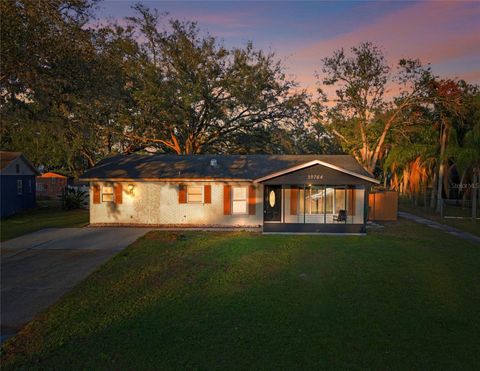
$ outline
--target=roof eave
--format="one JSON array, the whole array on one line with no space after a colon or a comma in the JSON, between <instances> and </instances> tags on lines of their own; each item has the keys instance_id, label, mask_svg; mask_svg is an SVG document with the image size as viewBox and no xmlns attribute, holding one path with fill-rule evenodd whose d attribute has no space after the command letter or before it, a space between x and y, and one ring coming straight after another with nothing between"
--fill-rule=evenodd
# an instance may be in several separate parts
<instances>
[{"instance_id":1,"label":"roof eave","mask_svg":"<svg viewBox=\"0 0 480 371\"><path fill-rule=\"evenodd\" d=\"M102 182L146 182L150 181L161 182L203 182L207 181L211 182L220 181L245 182L252 182L254 179L246 178L207 178L209 177L201 178L118 178L109 178L87 177L80 177L78 181L83 181L92 182L97 181Z\"/></svg>"}]
</instances>

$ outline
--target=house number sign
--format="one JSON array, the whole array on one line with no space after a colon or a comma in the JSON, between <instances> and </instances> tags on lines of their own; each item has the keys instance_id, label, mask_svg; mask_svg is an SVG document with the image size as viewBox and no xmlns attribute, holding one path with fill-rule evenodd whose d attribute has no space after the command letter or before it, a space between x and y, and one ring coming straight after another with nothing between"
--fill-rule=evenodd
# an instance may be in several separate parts
<instances>
[{"instance_id":1,"label":"house number sign","mask_svg":"<svg viewBox=\"0 0 480 371\"><path fill-rule=\"evenodd\" d=\"M323 179L323 175L313 174L308 174L307 177L308 180L321 180Z\"/></svg>"}]
</instances>

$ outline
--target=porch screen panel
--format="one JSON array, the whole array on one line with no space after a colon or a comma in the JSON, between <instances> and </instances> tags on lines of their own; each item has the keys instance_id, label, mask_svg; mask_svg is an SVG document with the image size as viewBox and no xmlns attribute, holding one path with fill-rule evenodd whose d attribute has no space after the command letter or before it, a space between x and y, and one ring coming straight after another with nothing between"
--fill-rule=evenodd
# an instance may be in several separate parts
<instances>
[{"instance_id":1,"label":"porch screen panel","mask_svg":"<svg viewBox=\"0 0 480 371\"><path fill-rule=\"evenodd\" d=\"M339 210L346 210L345 199L345 189L337 189L339 188L335 189L335 214L337 214L341 211Z\"/></svg>"},{"instance_id":2,"label":"porch screen panel","mask_svg":"<svg viewBox=\"0 0 480 371\"><path fill-rule=\"evenodd\" d=\"M325 199L325 213L328 214L333 214L334 193L335 192L334 188L328 187L326 188Z\"/></svg>"},{"instance_id":3,"label":"porch screen panel","mask_svg":"<svg viewBox=\"0 0 480 371\"><path fill-rule=\"evenodd\" d=\"M290 215L297 215L298 203L298 195L299 191L297 187L294 186L290 188Z\"/></svg>"},{"instance_id":4,"label":"porch screen panel","mask_svg":"<svg viewBox=\"0 0 480 371\"><path fill-rule=\"evenodd\" d=\"M304 213L304 197L305 199L304 189L299 189L299 197L298 195L299 201L299 213L302 214Z\"/></svg>"},{"instance_id":5,"label":"porch screen panel","mask_svg":"<svg viewBox=\"0 0 480 371\"><path fill-rule=\"evenodd\" d=\"M306 202L306 210L307 214L323 214L324 212L325 201L324 198L324 189L325 188L321 187L314 186L307 189Z\"/></svg>"},{"instance_id":6,"label":"porch screen panel","mask_svg":"<svg viewBox=\"0 0 480 371\"><path fill-rule=\"evenodd\" d=\"M349 224L364 224L364 218L365 212L364 208L365 196L365 189L361 188L356 189L352 188L347 190L347 219Z\"/></svg>"},{"instance_id":7,"label":"porch screen panel","mask_svg":"<svg viewBox=\"0 0 480 371\"><path fill-rule=\"evenodd\" d=\"M349 189L347 193L347 215L351 216L355 215L356 205L356 194L355 189Z\"/></svg>"}]
</instances>

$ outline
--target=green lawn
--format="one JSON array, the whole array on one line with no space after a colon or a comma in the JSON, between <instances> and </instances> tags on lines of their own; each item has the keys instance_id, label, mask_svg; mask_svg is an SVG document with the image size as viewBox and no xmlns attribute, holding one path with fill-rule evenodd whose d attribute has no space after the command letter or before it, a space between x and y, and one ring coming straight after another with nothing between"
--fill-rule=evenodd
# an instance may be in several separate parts
<instances>
[{"instance_id":1,"label":"green lawn","mask_svg":"<svg viewBox=\"0 0 480 371\"><path fill-rule=\"evenodd\" d=\"M45 228L72 227L83 226L88 224L89 216L88 210L75 210L65 211L58 207L39 207L35 209L25 211L5 219L0 220L0 241L4 241L13 238L29 233Z\"/></svg>"},{"instance_id":2,"label":"green lawn","mask_svg":"<svg viewBox=\"0 0 480 371\"><path fill-rule=\"evenodd\" d=\"M252 233L151 232L115 257L42 315L25 327L18 336L7 342L2 351L3 369L200 369L204 370L219 369L476 369L480 363L480 246L405 220L360 237L260 235Z\"/></svg>"},{"instance_id":3,"label":"green lawn","mask_svg":"<svg viewBox=\"0 0 480 371\"><path fill-rule=\"evenodd\" d=\"M410 213L444 224L449 225L458 229L480 236L480 219L475 222L469 217L471 210L459 208L461 207L449 206L448 211L446 215L453 216L462 216L462 219L452 218L443 218L431 209L422 207L416 207L411 204L411 202L401 201L399 205L400 211L404 211ZM480 211L478 215L480 216Z\"/></svg>"}]
</instances>

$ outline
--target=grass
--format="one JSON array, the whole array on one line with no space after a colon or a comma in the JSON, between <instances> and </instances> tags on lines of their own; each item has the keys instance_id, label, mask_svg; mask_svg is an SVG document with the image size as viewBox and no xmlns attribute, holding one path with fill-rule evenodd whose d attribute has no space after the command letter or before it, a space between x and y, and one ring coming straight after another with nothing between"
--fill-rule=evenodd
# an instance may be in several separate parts
<instances>
[{"instance_id":1,"label":"grass","mask_svg":"<svg viewBox=\"0 0 480 371\"><path fill-rule=\"evenodd\" d=\"M455 217L460 216L464 218L443 218L430 208L425 208L422 206L417 207L413 206L411 201L407 200L401 200L399 204L399 210L414 214L440 223L448 225L475 235L480 236L480 220L474 221L468 216L471 211L470 209L462 209L461 207L449 205L447 211L446 215ZM480 211L478 215L480 216Z\"/></svg>"},{"instance_id":2,"label":"grass","mask_svg":"<svg viewBox=\"0 0 480 371\"><path fill-rule=\"evenodd\" d=\"M76 227L83 226L88 224L89 216L88 210L74 210L66 211L58 207L53 206L49 204L41 203L39 207L19 213L5 219L0 220L0 241L4 241L10 239L45 228L53 228Z\"/></svg>"},{"instance_id":3,"label":"grass","mask_svg":"<svg viewBox=\"0 0 480 371\"><path fill-rule=\"evenodd\" d=\"M27 326L2 349L2 369L318 369L475 369L480 363L480 280L480 251L479 246L407 221L401 221L361 237L260 235L254 233L150 232L116 256Z\"/></svg>"}]
</instances>

